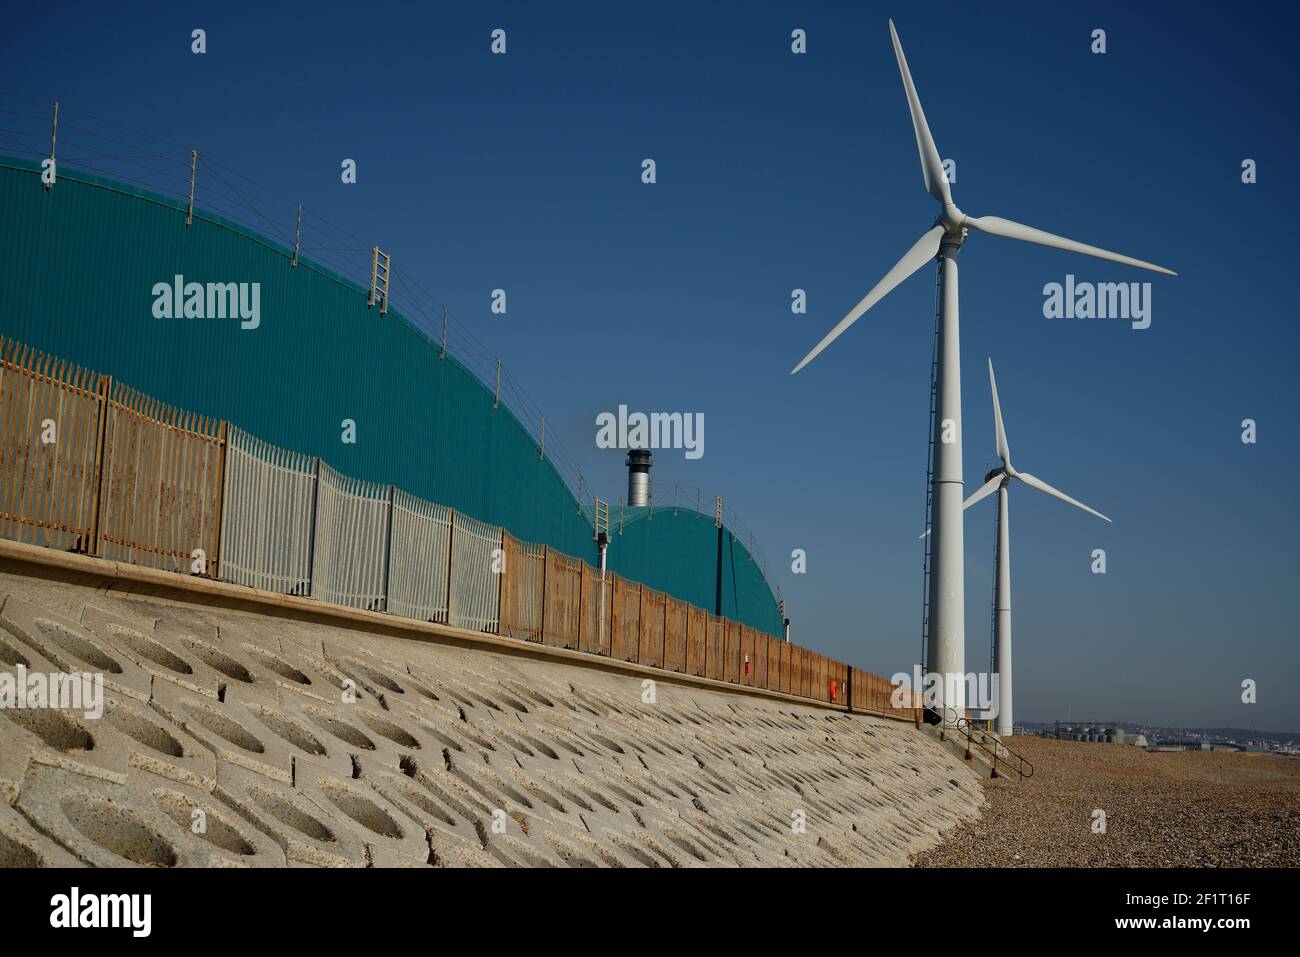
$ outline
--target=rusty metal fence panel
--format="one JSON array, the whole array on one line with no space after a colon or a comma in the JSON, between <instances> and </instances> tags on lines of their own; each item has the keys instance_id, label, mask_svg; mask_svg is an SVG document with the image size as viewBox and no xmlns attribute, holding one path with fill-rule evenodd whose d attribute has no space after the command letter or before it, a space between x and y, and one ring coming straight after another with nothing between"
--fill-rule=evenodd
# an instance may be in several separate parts
<instances>
[{"instance_id":1,"label":"rusty metal fence panel","mask_svg":"<svg viewBox=\"0 0 1300 957\"><path fill-rule=\"evenodd\" d=\"M854 667L851 672L853 705L856 710L879 712L887 712L891 710L890 697L892 693L892 685L881 677Z\"/></svg>"},{"instance_id":2,"label":"rusty metal fence panel","mask_svg":"<svg viewBox=\"0 0 1300 957\"><path fill-rule=\"evenodd\" d=\"M666 596L664 666L668 670L681 673L686 671L687 659L687 635L689 606L686 602Z\"/></svg>"},{"instance_id":3,"label":"rusty metal fence panel","mask_svg":"<svg viewBox=\"0 0 1300 957\"><path fill-rule=\"evenodd\" d=\"M345 477L321 461L317 490L317 507L312 559L311 597L336 604L376 611L386 610L387 568L392 487Z\"/></svg>"},{"instance_id":4,"label":"rusty metal fence panel","mask_svg":"<svg viewBox=\"0 0 1300 957\"><path fill-rule=\"evenodd\" d=\"M201 574L214 578L219 572L222 486L224 477L225 424L169 406L114 382L107 405L103 443L100 501L95 553L105 558L187 574L193 574L199 551L203 557Z\"/></svg>"},{"instance_id":5,"label":"rusty metal fence panel","mask_svg":"<svg viewBox=\"0 0 1300 957\"><path fill-rule=\"evenodd\" d=\"M452 514L450 508L423 500L400 490L393 491L389 553L388 610L397 616L447 624L451 552Z\"/></svg>"},{"instance_id":6,"label":"rusty metal fence panel","mask_svg":"<svg viewBox=\"0 0 1300 957\"><path fill-rule=\"evenodd\" d=\"M858 701L858 687L854 684L853 693L853 703L859 707L864 707L869 711L889 711L889 699L879 677L861 670L862 690L862 700Z\"/></svg>"},{"instance_id":7,"label":"rusty metal fence panel","mask_svg":"<svg viewBox=\"0 0 1300 957\"><path fill-rule=\"evenodd\" d=\"M893 714L911 716L917 708L923 707L924 695L922 690L910 689L899 692L897 706L894 701L895 688L892 682L887 678L854 669L853 703L855 709L868 710ZM859 692L859 681L865 690Z\"/></svg>"},{"instance_id":8,"label":"rusty metal fence panel","mask_svg":"<svg viewBox=\"0 0 1300 957\"><path fill-rule=\"evenodd\" d=\"M582 618L583 570L584 562L551 549L547 548L545 555L544 589L545 597L542 619L544 644L572 649L578 649Z\"/></svg>"},{"instance_id":9,"label":"rusty metal fence panel","mask_svg":"<svg viewBox=\"0 0 1300 957\"><path fill-rule=\"evenodd\" d=\"M706 673L708 614L704 609L691 605L687 605L686 638L686 673L703 677Z\"/></svg>"},{"instance_id":10,"label":"rusty metal fence panel","mask_svg":"<svg viewBox=\"0 0 1300 957\"><path fill-rule=\"evenodd\" d=\"M707 677L721 681L726 679L726 642L725 638L726 624L726 619L717 616L709 615L707 629Z\"/></svg>"},{"instance_id":11,"label":"rusty metal fence panel","mask_svg":"<svg viewBox=\"0 0 1300 957\"><path fill-rule=\"evenodd\" d=\"M99 439L108 379L0 337L0 537L67 550L90 551L93 536L99 485Z\"/></svg>"},{"instance_id":12,"label":"rusty metal fence panel","mask_svg":"<svg viewBox=\"0 0 1300 957\"><path fill-rule=\"evenodd\" d=\"M639 652L641 585L627 580L620 576L614 576L614 591L611 657L629 661L637 661Z\"/></svg>"},{"instance_id":13,"label":"rusty metal fence panel","mask_svg":"<svg viewBox=\"0 0 1300 957\"><path fill-rule=\"evenodd\" d=\"M581 632L579 642L579 650L603 656L611 656L611 628L613 613L613 586L612 577L608 572L602 577L601 573L586 563L581 563L582 593Z\"/></svg>"},{"instance_id":14,"label":"rusty metal fence panel","mask_svg":"<svg viewBox=\"0 0 1300 957\"><path fill-rule=\"evenodd\" d=\"M798 664L798 680L796 694L802 697L808 697L810 686L810 656L807 649L796 646L795 651Z\"/></svg>"},{"instance_id":15,"label":"rusty metal fence panel","mask_svg":"<svg viewBox=\"0 0 1300 957\"><path fill-rule=\"evenodd\" d=\"M642 585L641 597L638 660L642 664L662 668L664 664L666 613L666 595Z\"/></svg>"},{"instance_id":16,"label":"rusty metal fence panel","mask_svg":"<svg viewBox=\"0 0 1300 957\"><path fill-rule=\"evenodd\" d=\"M740 683L745 686L755 686L757 679L757 661L756 646L757 642L756 631L752 627L741 624L741 650Z\"/></svg>"},{"instance_id":17,"label":"rusty metal fence panel","mask_svg":"<svg viewBox=\"0 0 1300 957\"><path fill-rule=\"evenodd\" d=\"M220 553L222 580L267 591L302 596L310 595L312 548L319 460L275 447L235 427L230 427L226 453Z\"/></svg>"},{"instance_id":18,"label":"rusty metal fence panel","mask_svg":"<svg viewBox=\"0 0 1300 957\"><path fill-rule=\"evenodd\" d=\"M448 604L448 621L451 626L497 634L500 614L503 529L498 526L489 525L453 511Z\"/></svg>"},{"instance_id":19,"label":"rusty metal fence panel","mask_svg":"<svg viewBox=\"0 0 1300 957\"><path fill-rule=\"evenodd\" d=\"M536 642L541 641L544 594L545 546L518 540L507 532L503 532L504 563L501 585L500 635Z\"/></svg>"},{"instance_id":20,"label":"rusty metal fence panel","mask_svg":"<svg viewBox=\"0 0 1300 957\"><path fill-rule=\"evenodd\" d=\"M741 684L741 663L742 627L740 623L725 619L724 638L724 680L730 683Z\"/></svg>"},{"instance_id":21,"label":"rusty metal fence panel","mask_svg":"<svg viewBox=\"0 0 1300 957\"><path fill-rule=\"evenodd\" d=\"M752 686L759 688L766 689L768 685L768 637L765 633L754 629L753 675Z\"/></svg>"}]
</instances>

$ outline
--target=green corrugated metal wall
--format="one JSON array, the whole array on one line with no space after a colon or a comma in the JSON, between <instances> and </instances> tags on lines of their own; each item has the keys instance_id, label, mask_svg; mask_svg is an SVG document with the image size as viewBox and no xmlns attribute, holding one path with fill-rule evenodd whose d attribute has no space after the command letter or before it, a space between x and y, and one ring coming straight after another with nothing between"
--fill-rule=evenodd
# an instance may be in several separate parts
<instances>
[{"instance_id":1,"label":"green corrugated metal wall","mask_svg":"<svg viewBox=\"0 0 1300 957\"><path fill-rule=\"evenodd\" d=\"M647 508L621 509L622 529L620 534L620 508L611 508L611 543L609 549L609 567L629 578L646 583L713 612L717 597L719 535L713 517L686 509L655 508L652 515ZM782 617L762 572L744 545L725 528L721 540L721 615L776 635L783 635Z\"/></svg>"},{"instance_id":2,"label":"green corrugated metal wall","mask_svg":"<svg viewBox=\"0 0 1300 957\"><path fill-rule=\"evenodd\" d=\"M42 189L37 164L0 158L0 333L120 379L149 395L204 415L223 418L276 445L321 457L344 474L396 486L508 529L515 536L593 560L592 527L562 479L506 405L494 411L492 392L450 355L441 361L438 348L393 309L385 317L367 306L367 290L305 260L290 269L291 251L231 222L199 211L188 229L182 203L90 175L62 170L53 190ZM626 530L610 547L610 569L712 610L718 545L711 517L656 512L643 531ZM235 319L154 319L152 287L178 274L197 282L260 282L261 326L244 331ZM724 548L727 616L780 635L776 602L749 554L738 542ZM357 443L341 442L343 419L356 420Z\"/></svg>"}]
</instances>

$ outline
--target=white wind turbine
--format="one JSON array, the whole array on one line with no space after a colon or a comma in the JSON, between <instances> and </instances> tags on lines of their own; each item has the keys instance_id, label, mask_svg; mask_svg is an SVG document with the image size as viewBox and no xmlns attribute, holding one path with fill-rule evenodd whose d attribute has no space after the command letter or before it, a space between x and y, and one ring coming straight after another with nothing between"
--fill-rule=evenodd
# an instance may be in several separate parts
<instances>
[{"instance_id":1,"label":"white wind turbine","mask_svg":"<svg viewBox=\"0 0 1300 957\"><path fill-rule=\"evenodd\" d=\"M937 379L938 412L934 425L935 470L932 476L934 507L929 547L930 580L927 661L927 671L964 677L964 599L959 334L957 254L966 237L968 227L984 233L1039 244L1172 275L1168 269L994 216L977 217L965 215L953 202L940 157L931 134L892 20L889 21L891 37L911 113L926 189L942 206L937 221L884 277L791 371L797 373L889 292L933 258L939 262L941 316ZM947 688L939 684L940 711L949 721L965 713L965 685L957 679Z\"/></svg>"},{"instance_id":2,"label":"white wind turbine","mask_svg":"<svg viewBox=\"0 0 1300 957\"><path fill-rule=\"evenodd\" d=\"M995 623L994 672L999 676L998 711L994 730L1001 736L1011 736L1013 727L1011 629L1011 603L1008 492L1011 480L1015 479L1075 506L1110 523L1108 517L1074 499L1034 476L1013 467L1002 418L993 367L989 359L989 373L995 422L997 452L1002 465L986 474L985 483L962 504L964 510L997 490L999 498L997 521L997 557L995 575Z\"/></svg>"}]
</instances>

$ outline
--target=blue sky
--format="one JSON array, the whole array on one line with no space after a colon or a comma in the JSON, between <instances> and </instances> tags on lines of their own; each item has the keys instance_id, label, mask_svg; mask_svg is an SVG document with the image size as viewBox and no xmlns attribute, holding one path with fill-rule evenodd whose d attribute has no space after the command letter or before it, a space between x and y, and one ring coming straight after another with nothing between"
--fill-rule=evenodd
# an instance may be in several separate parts
<instances>
[{"instance_id":1,"label":"blue sky","mask_svg":"<svg viewBox=\"0 0 1300 957\"><path fill-rule=\"evenodd\" d=\"M111 13L60 3L11 10L0 46L0 89L50 98L199 150L385 247L504 360L604 497L617 499L625 483L621 454L595 449L595 413L616 407L705 413L705 457L656 456L657 502L679 481L721 492L759 538L785 594L797 641L884 674L910 668L918 653L933 271L917 273L796 378L786 373L933 222L886 24L894 16L941 155L957 162L954 196L966 213L999 215L1169 266L1176 279L976 234L961 255L966 482L973 489L995 457L985 358L993 356L1015 462L1114 518L1111 526L1022 486L1012 490L1017 718L1088 718L1300 730L1294 589L1297 583L1295 319L1285 223L1296 214L1296 4L1200 4L894 4L314 4L291 10L233 3L140 5ZM1151 281L1152 325L1043 318L1043 286L1072 274L1080 281ZM967 667L988 662L993 516L991 499L967 513ZM507 30L508 54L489 54L490 31ZM509 293L507 316L489 312L491 289ZM807 550L807 575L789 573L791 549ZM808 315L790 313L791 289L807 290ZM207 30L208 54L190 54L192 28ZM341 159L358 160L358 183L340 183ZM807 30L808 54L790 53L791 29ZM1258 444L1241 443L1241 419L1258 420ZM1258 704L1240 704L1241 681L1258 681ZM1090 573L1092 549L1107 550L1107 575ZM1090 53L1092 29L1106 29L1108 53ZM1258 162L1258 184L1240 182L1244 158ZM639 181L645 157L657 161L657 184Z\"/></svg>"}]
</instances>

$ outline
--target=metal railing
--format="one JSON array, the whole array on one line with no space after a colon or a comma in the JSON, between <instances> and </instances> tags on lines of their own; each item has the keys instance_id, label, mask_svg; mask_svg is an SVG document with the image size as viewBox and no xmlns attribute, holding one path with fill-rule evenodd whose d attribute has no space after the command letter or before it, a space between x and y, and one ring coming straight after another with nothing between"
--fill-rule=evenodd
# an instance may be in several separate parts
<instances>
[{"instance_id":1,"label":"metal railing","mask_svg":"<svg viewBox=\"0 0 1300 957\"><path fill-rule=\"evenodd\" d=\"M228 435L221 547L222 564L221 575L224 580L282 594L309 595L311 586L313 537L316 526L316 508L319 459L280 449L232 426Z\"/></svg>"},{"instance_id":2,"label":"metal railing","mask_svg":"<svg viewBox=\"0 0 1300 957\"><path fill-rule=\"evenodd\" d=\"M109 384L107 378L38 353L16 342L0 336L0 471L7 481L0 485L0 535L33 544L70 549L86 548L93 537L98 507L100 441Z\"/></svg>"},{"instance_id":3,"label":"metal railing","mask_svg":"<svg viewBox=\"0 0 1300 957\"><path fill-rule=\"evenodd\" d=\"M924 705L923 713L934 718L933 723L938 724L940 740L946 740L949 733L954 732L964 737L966 746L965 761L972 761L973 749L978 750L990 765L992 777L1000 777L999 762L1005 769L1015 773L1020 781L1033 776L1033 765L1023 756L1013 750L993 734L972 724L968 718L947 705Z\"/></svg>"},{"instance_id":4,"label":"metal railing","mask_svg":"<svg viewBox=\"0 0 1300 957\"><path fill-rule=\"evenodd\" d=\"M985 754L992 754L993 774L997 775L998 761L1002 761L1018 774L1018 778L1022 780L1033 776L1033 765L1029 760L1008 746L999 738L986 730L973 725L968 719L963 717L959 723L967 735L968 739L975 742Z\"/></svg>"}]
</instances>

